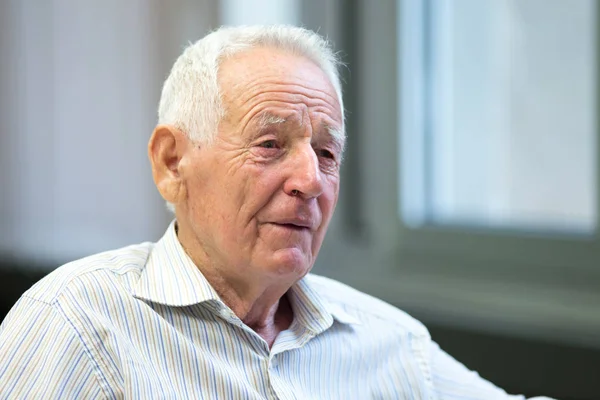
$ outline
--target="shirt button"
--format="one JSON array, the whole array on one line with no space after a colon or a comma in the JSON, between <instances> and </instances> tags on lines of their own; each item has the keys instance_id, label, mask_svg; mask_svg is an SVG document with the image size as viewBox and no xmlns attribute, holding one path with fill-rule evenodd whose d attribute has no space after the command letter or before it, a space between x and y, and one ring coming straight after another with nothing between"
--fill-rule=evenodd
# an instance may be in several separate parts
<instances>
[{"instance_id":1,"label":"shirt button","mask_svg":"<svg viewBox=\"0 0 600 400\"><path fill-rule=\"evenodd\" d=\"M278 363L277 359L273 357L270 362L271 368L277 368L278 364Z\"/></svg>"}]
</instances>

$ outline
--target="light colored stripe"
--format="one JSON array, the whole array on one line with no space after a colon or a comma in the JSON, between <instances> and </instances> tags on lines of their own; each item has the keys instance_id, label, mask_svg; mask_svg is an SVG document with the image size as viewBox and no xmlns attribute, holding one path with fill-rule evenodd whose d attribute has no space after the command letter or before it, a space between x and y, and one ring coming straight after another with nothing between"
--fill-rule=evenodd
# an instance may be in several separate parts
<instances>
[{"instance_id":1,"label":"light colored stripe","mask_svg":"<svg viewBox=\"0 0 600 400\"><path fill-rule=\"evenodd\" d=\"M296 317L290 328L280 334L272 348L231 313L182 249L171 225L163 238L155 245L147 243L97 255L61 267L30 289L19 301L0 327L0 399L40 398L49 399L163 398L226 399L506 399L513 398L467 369L440 350L420 323L396 308L332 280L310 275L293 287L288 295Z\"/></svg>"}]
</instances>

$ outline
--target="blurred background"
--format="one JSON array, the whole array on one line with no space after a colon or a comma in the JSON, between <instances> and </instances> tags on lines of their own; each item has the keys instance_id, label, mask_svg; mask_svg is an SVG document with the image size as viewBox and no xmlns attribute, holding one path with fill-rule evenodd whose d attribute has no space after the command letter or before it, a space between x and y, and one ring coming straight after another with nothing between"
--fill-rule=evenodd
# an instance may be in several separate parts
<instances>
[{"instance_id":1,"label":"blurred background","mask_svg":"<svg viewBox=\"0 0 600 400\"><path fill-rule=\"evenodd\" d=\"M314 271L341 280L404 309L427 325L434 339L453 356L509 392L577 400L600 398L600 238L598 232L599 184L598 76L599 10L596 0L114 0L78 2L70 0L0 0L0 321L25 289L62 263L93 253L160 237L171 218L154 186L145 149L156 120L156 110L163 80L185 45L223 24L286 23L303 25L328 37L348 66L342 70L349 137L338 209Z\"/></svg>"}]
</instances>

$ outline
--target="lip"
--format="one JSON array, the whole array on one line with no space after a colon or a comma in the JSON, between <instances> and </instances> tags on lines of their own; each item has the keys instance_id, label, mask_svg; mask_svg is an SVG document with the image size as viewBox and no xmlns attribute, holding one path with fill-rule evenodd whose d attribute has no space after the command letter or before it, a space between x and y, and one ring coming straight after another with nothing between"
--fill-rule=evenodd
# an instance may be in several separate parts
<instances>
[{"instance_id":1,"label":"lip","mask_svg":"<svg viewBox=\"0 0 600 400\"><path fill-rule=\"evenodd\" d=\"M289 219L284 219L273 221L271 223L282 226L291 228L302 229L307 229L312 230L314 225L310 220L299 218L293 218Z\"/></svg>"}]
</instances>

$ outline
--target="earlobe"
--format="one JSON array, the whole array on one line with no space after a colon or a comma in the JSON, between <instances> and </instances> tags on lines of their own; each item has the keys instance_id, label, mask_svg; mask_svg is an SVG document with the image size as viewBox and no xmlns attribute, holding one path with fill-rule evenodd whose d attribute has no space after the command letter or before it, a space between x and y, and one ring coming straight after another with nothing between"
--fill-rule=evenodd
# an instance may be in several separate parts
<instances>
[{"instance_id":1,"label":"earlobe","mask_svg":"<svg viewBox=\"0 0 600 400\"><path fill-rule=\"evenodd\" d=\"M153 178L158 190L163 198L172 204L176 204L185 198L185 186L181 172L181 162L187 146L187 137L180 131L174 127L167 125L158 125L153 132L148 144L148 154L152 168Z\"/></svg>"}]
</instances>

